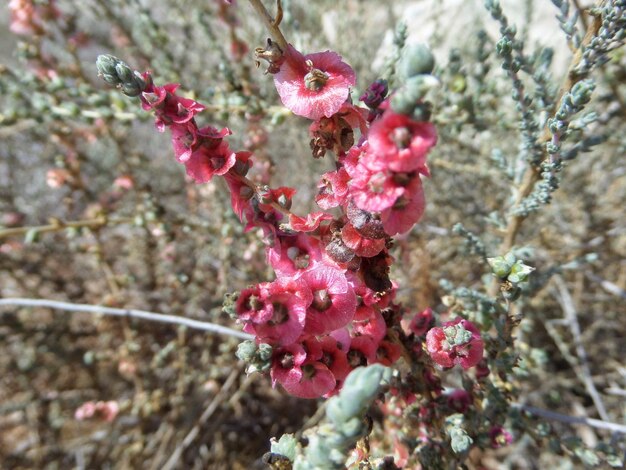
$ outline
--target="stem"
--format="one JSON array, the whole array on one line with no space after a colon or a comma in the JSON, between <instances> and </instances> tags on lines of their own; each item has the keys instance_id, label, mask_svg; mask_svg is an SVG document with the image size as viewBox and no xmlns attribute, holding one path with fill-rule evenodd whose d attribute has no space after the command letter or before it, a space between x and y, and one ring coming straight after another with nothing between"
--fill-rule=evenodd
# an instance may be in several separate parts
<instances>
[{"instance_id":1,"label":"stem","mask_svg":"<svg viewBox=\"0 0 626 470\"><path fill-rule=\"evenodd\" d=\"M23 235L30 231L34 231L38 233L43 233L60 231L69 228L81 228L85 227L94 228L99 228L108 225L114 225L127 223L131 223L135 220L129 217L109 218L105 216L101 216L96 218L74 221L62 221L57 219L53 219L50 224L38 226L31 226L0 229L0 239L18 235Z\"/></svg>"},{"instance_id":2,"label":"stem","mask_svg":"<svg viewBox=\"0 0 626 470\"><path fill-rule=\"evenodd\" d=\"M115 308L83 304L77 304L65 302L42 299L14 298L0 299L0 307L5 306L41 307L59 310L107 315L139 319L170 324L189 327L190 328L234 337L247 340L254 339L252 335L220 325L191 319L179 316L163 314L141 310Z\"/></svg>"},{"instance_id":3,"label":"stem","mask_svg":"<svg viewBox=\"0 0 626 470\"><path fill-rule=\"evenodd\" d=\"M286 52L288 48L288 44L279 27L279 24L282 17L282 10L281 1L277 0L277 18L275 19L271 16L261 1L262 0L249 0L250 3L262 20L272 37L282 50L284 52Z\"/></svg>"},{"instance_id":4,"label":"stem","mask_svg":"<svg viewBox=\"0 0 626 470\"><path fill-rule=\"evenodd\" d=\"M578 75L573 72L580 62L583 56L583 50L597 34L601 25L601 19L596 17L593 22L589 25L581 45L574 57L570 65L568 73L554 105L556 107L560 102L564 94L572 89L575 84L587 77L587 74L583 75ZM530 195L535 185L541 179L541 169L535 166L531 166L525 175L521 185L519 189L517 197L513 207L517 207L524 199ZM506 253L510 251L514 245L518 233L523 222L527 216L519 214L511 217L509 221L503 241L500 248L500 253ZM552 135L546 124L542 134L539 140L545 150L545 144L552 139Z\"/></svg>"},{"instance_id":5,"label":"stem","mask_svg":"<svg viewBox=\"0 0 626 470\"><path fill-rule=\"evenodd\" d=\"M608 430L617 433L626 434L626 425L606 421L584 417L575 417L527 405L517 403L513 403L512 406L518 408L536 416L569 424L581 424L600 429Z\"/></svg>"}]
</instances>

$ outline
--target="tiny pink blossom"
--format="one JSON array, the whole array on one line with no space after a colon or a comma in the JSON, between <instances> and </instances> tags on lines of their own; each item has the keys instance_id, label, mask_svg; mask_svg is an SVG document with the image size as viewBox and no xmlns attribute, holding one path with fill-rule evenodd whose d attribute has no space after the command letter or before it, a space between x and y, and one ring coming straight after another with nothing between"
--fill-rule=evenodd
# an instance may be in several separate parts
<instances>
[{"instance_id":1,"label":"tiny pink blossom","mask_svg":"<svg viewBox=\"0 0 626 470\"><path fill-rule=\"evenodd\" d=\"M376 362L376 354L379 342L370 336L368 335L361 335L353 338L350 344L347 356L349 365L353 368L361 366L365 366Z\"/></svg>"},{"instance_id":2,"label":"tiny pink blossom","mask_svg":"<svg viewBox=\"0 0 626 470\"><path fill-rule=\"evenodd\" d=\"M460 413L464 413L468 410L472 403L472 398L469 393L465 390L461 389L455 389L450 391L445 394L446 402L448 407L456 412Z\"/></svg>"},{"instance_id":3,"label":"tiny pink blossom","mask_svg":"<svg viewBox=\"0 0 626 470\"><path fill-rule=\"evenodd\" d=\"M347 360L347 350L341 342L330 336L324 336L319 339L322 353L320 360L330 370L337 381L337 386L340 386L351 370Z\"/></svg>"},{"instance_id":4,"label":"tiny pink blossom","mask_svg":"<svg viewBox=\"0 0 626 470\"><path fill-rule=\"evenodd\" d=\"M321 222L328 220L332 220L333 216L330 214L322 212L315 212L307 214L306 218L303 218L294 214L289 214L289 222L293 230L300 232L310 232L318 228Z\"/></svg>"},{"instance_id":5,"label":"tiny pink blossom","mask_svg":"<svg viewBox=\"0 0 626 470\"><path fill-rule=\"evenodd\" d=\"M350 177L343 167L336 171L325 173L321 178L317 186L318 188L318 194L315 199L319 207L326 210L345 204L348 193L348 182Z\"/></svg>"},{"instance_id":6,"label":"tiny pink blossom","mask_svg":"<svg viewBox=\"0 0 626 470\"><path fill-rule=\"evenodd\" d=\"M362 305L357 308L353 322L353 332L359 335L367 335L373 338L377 342L381 341L386 335L387 331L387 327L383 317L379 309L371 306Z\"/></svg>"},{"instance_id":7,"label":"tiny pink blossom","mask_svg":"<svg viewBox=\"0 0 626 470\"><path fill-rule=\"evenodd\" d=\"M279 72L274 75L275 85L284 105L297 115L316 120L325 117L329 117L338 112L349 96L349 90L356 82L355 74L352 68L341 60L341 56L334 52L328 51L303 55L290 45L285 53L285 61L282 65Z\"/></svg>"},{"instance_id":8,"label":"tiny pink blossom","mask_svg":"<svg viewBox=\"0 0 626 470\"><path fill-rule=\"evenodd\" d=\"M352 224L348 223L341 230L342 239L346 246L353 250L357 256L366 257L372 257L378 254L384 249L386 242L385 238L373 239L367 238L363 236L356 230Z\"/></svg>"},{"instance_id":9,"label":"tiny pink blossom","mask_svg":"<svg viewBox=\"0 0 626 470\"><path fill-rule=\"evenodd\" d=\"M99 401L97 402L89 401L80 406L75 412L74 418L80 421L92 418L99 418L106 422L112 422L117 416L119 412L119 404L115 401L105 401L107 402Z\"/></svg>"},{"instance_id":10,"label":"tiny pink blossom","mask_svg":"<svg viewBox=\"0 0 626 470\"><path fill-rule=\"evenodd\" d=\"M399 345L386 340L380 342L376 351L376 362L382 364L386 366L390 366L396 362L401 356L402 352L401 348Z\"/></svg>"},{"instance_id":11,"label":"tiny pink blossom","mask_svg":"<svg viewBox=\"0 0 626 470\"><path fill-rule=\"evenodd\" d=\"M513 437L506 429L501 426L495 426L490 429L489 435L491 442L492 448L499 448L511 444L513 441Z\"/></svg>"},{"instance_id":12,"label":"tiny pink blossom","mask_svg":"<svg viewBox=\"0 0 626 470\"><path fill-rule=\"evenodd\" d=\"M469 321L458 317L456 320L444 323L441 327L435 327L428 331L426 338L427 351L433 360L442 367L450 368L457 364L461 365L462 369L468 369L479 363L483 356L484 345L478 329Z\"/></svg>"},{"instance_id":13,"label":"tiny pink blossom","mask_svg":"<svg viewBox=\"0 0 626 470\"><path fill-rule=\"evenodd\" d=\"M163 132L164 128L173 124L182 124L191 121L195 115L204 110L205 106L191 99L181 97L175 94L180 84L167 84L163 86L156 86L151 83L141 96L142 102L142 106L144 110L153 110L156 115L155 125L160 132Z\"/></svg>"},{"instance_id":14,"label":"tiny pink blossom","mask_svg":"<svg viewBox=\"0 0 626 470\"><path fill-rule=\"evenodd\" d=\"M430 328L433 322L433 314L431 308L427 308L421 312L417 313L411 320L408 326L409 332L414 334L417 336L421 336L425 334Z\"/></svg>"},{"instance_id":15,"label":"tiny pink blossom","mask_svg":"<svg viewBox=\"0 0 626 470\"><path fill-rule=\"evenodd\" d=\"M47 185L51 188L60 188L73 178L68 170L59 168L58 168L48 170L46 177L46 181Z\"/></svg>"},{"instance_id":16,"label":"tiny pink blossom","mask_svg":"<svg viewBox=\"0 0 626 470\"><path fill-rule=\"evenodd\" d=\"M33 1L34 0L12 0L8 3L8 7L11 13L10 29L13 33L23 35L44 34L44 24L46 20L52 20L58 18L61 14L55 4L55 0L49 0L47 4Z\"/></svg>"},{"instance_id":17,"label":"tiny pink blossom","mask_svg":"<svg viewBox=\"0 0 626 470\"><path fill-rule=\"evenodd\" d=\"M121 175L114 180L113 185L117 188L125 190L129 190L133 188L134 186L134 180L132 176L130 175Z\"/></svg>"},{"instance_id":18,"label":"tiny pink blossom","mask_svg":"<svg viewBox=\"0 0 626 470\"><path fill-rule=\"evenodd\" d=\"M406 193L395 202L393 206L381 212L380 218L382 222L385 232L391 236L404 233L410 230L421 218L425 210L425 198L423 189L420 178L415 178L412 191L411 193Z\"/></svg>"}]
</instances>

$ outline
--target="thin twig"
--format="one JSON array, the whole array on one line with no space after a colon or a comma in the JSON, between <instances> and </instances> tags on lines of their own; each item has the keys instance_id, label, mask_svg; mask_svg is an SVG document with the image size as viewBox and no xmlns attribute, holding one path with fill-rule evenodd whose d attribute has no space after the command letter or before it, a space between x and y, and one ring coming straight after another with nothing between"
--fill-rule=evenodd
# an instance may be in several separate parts
<instances>
[{"instance_id":1,"label":"thin twig","mask_svg":"<svg viewBox=\"0 0 626 470\"><path fill-rule=\"evenodd\" d=\"M39 234L43 233L60 231L69 228L98 228L107 225L116 225L134 222L134 218L126 217L109 218L104 216L101 216L96 218L72 221L64 221L57 219L53 219L48 225L19 227L0 229L0 239L12 236L20 236L32 231Z\"/></svg>"},{"instance_id":2,"label":"thin twig","mask_svg":"<svg viewBox=\"0 0 626 470\"><path fill-rule=\"evenodd\" d=\"M288 44L279 27L280 20L282 17L282 9L280 0L277 1L277 15L276 20L271 16L261 1L262 0L249 0L249 2L261 18L273 38L282 50L284 52L286 52L288 48Z\"/></svg>"},{"instance_id":3,"label":"thin twig","mask_svg":"<svg viewBox=\"0 0 626 470\"><path fill-rule=\"evenodd\" d=\"M189 327L193 329L215 333L247 340L254 339L252 335L217 324L195 320L179 316L156 313L142 310L114 308L84 304L77 304L65 302L42 299L14 298L0 299L0 306L13 306L36 307L51 308L51 309L107 315L139 319L170 324Z\"/></svg>"},{"instance_id":4,"label":"thin twig","mask_svg":"<svg viewBox=\"0 0 626 470\"><path fill-rule=\"evenodd\" d=\"M174 451L166 463L162 466L162 470L172 470L179 464L182 454L193 442L200 432L201 428L214 413L230 392L231 388L242 371L242 367L238 365L231 373L226 380L218 393L214 397L202 414L194 426Z\"/></svg>"},{"instance_id":5,"label":"thin twig","mask_svg":"<svg viewBox=\"0 0 626 470\"><path fill-rule=\"evenodd\" d=\"M586 276L591 280L600 284L601 287L607 292L611 294L623 298L621 299L626 299L626 290L622 289L617 285L598 276L590 272L586 272Z\"/></svg>"},{"instance_id":6,"label":"thin twig","mask_svg":"<svg viewBox=\"0 0 626 470\"><path fill-rule=\"evenodd\" d=\"M603 420L608 421L609 417L601 397L595 386L591 377L591 372L586 351L582 343L582 334L573 300L561 276L556 275L554 279L557 286L558 292L563 310L568 324L572 333L574 341L576 353L578 357L580 374L588 393L591 397L600 416Z\"/></svg>"},{"instance_id":7,"label":"thin twig","mask_svg":"<svg viewBox=\"0 0 626 470\"><path fill-rule=\"evenodd\" d=\"M512 406L523 410L534 415L548 419L574 425L577 424L581 424L600 429L608 430L614 433L626 434L626 425L585 417L575 417L527 405L517 403L513 403Z\"/></svg>"}]
</instances>

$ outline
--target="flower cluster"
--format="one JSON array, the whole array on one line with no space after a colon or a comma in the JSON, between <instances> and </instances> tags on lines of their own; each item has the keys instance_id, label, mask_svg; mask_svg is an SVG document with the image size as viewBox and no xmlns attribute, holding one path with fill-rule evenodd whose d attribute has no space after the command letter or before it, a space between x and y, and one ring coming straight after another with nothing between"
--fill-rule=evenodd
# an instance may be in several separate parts
<instances>
[{"instance_id":1,"label":"flower cluster","mask_svg":"<svg viewBox=\"0 0 626 470\"><path fill-rule=\"evenodd\" d=\"M233 152L225 138L232 133L227 128L199 127L195 117L206 108L194 100L177 95L178 85L155 86L149 74L132 73L122 62L109 56L98 59L102 77L132 96L139 96L144 109L154 112L158 131L170 130L175 157L193 181L204 184L217 175L225 178L235 213L247 224L246 229L261 228L266 242L266 257L277 279L251 286L232 298L228 310L256 340L257 345L268 345L272 351L268 366L274 384L279 383L294 396L312 398L337 394L349 372L357 367L376 363L391 365L402 355L403 344L391 330L398 331L403 308L394 302L396 287L389 278L391 237L409 231L422 215L425 203L421 177L430 175L425 159L438 138L433 124L393 110L389 105L386 82L377 80L364 95L368 109L352 104L349 90L355 83L355 73L334 51L303 55L290 45L285 52L269 40L267 50L257 50L257 57L266 59L284 105L296 114L312 119L310 130L313 157L320 157L331 151L335 156L335 170L324 174L319 181L316 201L321 210L299 217L290 211L295 189L287 187L272 188L256 184L246 176L254 162L251 152ZM456 361L468 368L483 356L480 338L470 340L471 347L457 342L447 354L449 365L431 351L431 333L453 328L445 326L443 330L435 328L427 337L428 349L435 361L449 368ZM409 327L410 333L418 336L414 352L423 345L423 336L433 323L432 312L428 309L417 316ZM462 326L473 331L467 322Z\"/></svg>"},{"instance_id":2,"label":"flower cluster","mask_svg":"<svg viewBox=\"0 0 626 470\"><path fill-rule=\"evenodd\" d=\"M146 73L143 77L147 85L141 94L143 108L154 112L156 116L156 127L162 133L166 127L170 127L173 148L177 161L185 165L188 176L198 183L204 183L210 181L214 175L224 175L234 166L238 159L237 154L230 149L224 138L232 133L226 128L219 130L210 126L199 128L195 121L195 115L204 110L204 106L193 100L176 95L178 84L168 84L164 86L155 86L152 82L150 75Z\"/></svg>"},{"instance_id":3,"label":"flower cluster","mask_svg":"<svg viewBox=\"0 0 626 470\"><path fill-rule=\"evenodd\" d=\"M349 100L349 89L355 82L354 72L335 52L303 55L291 47L274 65L282 63L273 77L283 104L296 114L313 120L310 129L313 155L320 158L329 150L335 153L337 169L322 176L316 201L322 210L341 208L341 216L335 217L326 212L316 212L301 218L289 213L287 224L272 228L272 242L267 248L267 259L278 277L275 281L254 286L240 293L234 313L244 324L244 330L255 335L258 342L274 345L271 371L272 379L293 395L311 398L337 393L348 373L355 367L374 363L391 364L401 356L401 348L388 337L385 316L393 317L400 309L393 303L395 288L389 278L391 236L408 231L420 218L424 209L424 197L420 177L428 174L425 155L436 142L436 131L431 123L414 121L389 109L379 81L375 85L380 100L369 100L367 104L381 109L368 121L368 110L354 105ZM280 204L279 197L267 193L267 199ZM287 201L291 195L283 191L280 195ZM354 142L357 131L361 134L358 144Z\"/></svg>"}]
</instances>

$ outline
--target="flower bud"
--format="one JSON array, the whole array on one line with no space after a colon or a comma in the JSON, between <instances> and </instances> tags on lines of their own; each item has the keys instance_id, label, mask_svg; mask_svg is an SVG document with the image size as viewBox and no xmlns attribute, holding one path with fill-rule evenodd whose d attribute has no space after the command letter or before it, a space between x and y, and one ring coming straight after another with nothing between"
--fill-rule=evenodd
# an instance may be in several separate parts
<instances>
[{"instance_id":1,"label":"flower bud","mask_svg":"<svg viewBox=\"0 0 626 470\"><path fill-rule=\"evenodd\" d=\"M106 54L104 55L99 55L96 61L96 66L99 74L103 76L108 75L108 76L117 77L116 66L120 61L115 57L111 55ZM119 81L115 82L119 84Z\"/></svg>"},{"instance_id":2,"label":"flower bud","mask_svg":"<svg viewBox=\"0 0 626 470\"><path fill-rule=\"evenodd\" d=\"M115 67L115 71L121 82L132 82L134 78L133 72L128 65L120 61Z\"/></svg>"}]
</instances>

